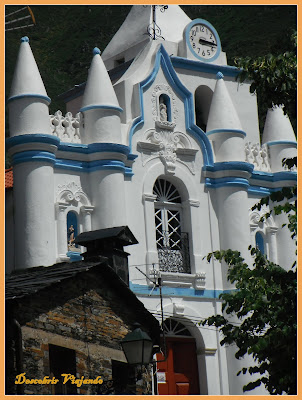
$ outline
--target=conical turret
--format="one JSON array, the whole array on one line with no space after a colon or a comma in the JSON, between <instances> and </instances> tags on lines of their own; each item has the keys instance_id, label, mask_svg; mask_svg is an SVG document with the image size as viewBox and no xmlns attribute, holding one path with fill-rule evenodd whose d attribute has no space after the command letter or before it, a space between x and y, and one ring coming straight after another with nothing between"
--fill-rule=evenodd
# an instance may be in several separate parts
<instances>
[{"instance_id":1,"label":"conical turret","mask_svg":"<svg viewBox=\"0 0 302 400\"><path fill-rule=\"evenodd\" d=\"M84 117L81 136L82 142L87 144L92 143L121 143L121 130L120 113L123 111L120 107L113 87L111 81L104 64L100 56L100 50L96 47L93 51L94 54L89 72L84 94L81 111Z\"/></svg>"},{"instance_id":2,"label":"conical turret","mask_svg":"<svg viewBox=\"0 0 302 400\"><path fill-rule=\"evenodd\" d=\"M30 46L28 37L22 37L13 79L11 89L10 96L8 100L9 112L10 136L29 134L50 134L49 112L48 107L50 99L47 95L44 85Z\"/></svg>"},{"instance_id":3,"label":"conical turret","mask_svg":"<svg viewBox=\"0 0 302 400\"><path fill-rule=\"evenodd\" d=\"M245 136L237 113L224 81L222 72L218 72L216 76L217 80L213 95L208 118L206 131L209 139L213 141L216 162L231 161L244 161L245 159L243 140Z\"/></svg>"},{"instance_id":4,"label":"conical turret","mask_svg":"<svg viewBox=\"0 0 302 400\"><path fill-rule=\"evenodd\" d=\"M296 138L290 121L287 115L284 114L282 106L276 106L268 110L267 114L264 128L263 133L262 142L267 144L271 142L280 141L287 141L296 143Z\"/></svg>"},{"instance_id":5,"label":"conical turret","mask_svg":"<svg viewBox=\"0 0 302 400\"><path fill-rule=\"evenodd\" d=\"M297 141L290 121L287 115L284 114L282 106L275 106L268 110L263 133L262 143L268 145L270 150L270 159L272 172L277 172L283 170L282 160L288 158L292 158L297 156Z\"/></svg>"}]
</instances>

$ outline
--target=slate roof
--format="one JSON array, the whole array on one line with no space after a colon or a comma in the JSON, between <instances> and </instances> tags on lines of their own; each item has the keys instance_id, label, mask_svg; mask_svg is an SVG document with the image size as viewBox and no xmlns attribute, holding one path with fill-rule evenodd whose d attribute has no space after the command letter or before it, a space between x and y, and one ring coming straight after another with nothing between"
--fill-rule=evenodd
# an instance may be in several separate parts
<instances>
[{"instance_id":1,"label":"slate roof","mask_svg":"<svg viewBox=\"0 0 302 400\"><path fill-rule=\"evenodd\" d=\"M69 279L81 278L80 274L92 271L100 274L102 278L111 287L124 303L125 307L131 309L137 316L138 322L145 321L157 342L159 340L160 330L157 319L145 308L143 304L129 288L126 284L107 263L107 258L100 256L99 260L81 261L70 263L61 263L55 264L49 267L35 267L17 271L6 277L5 290L5 298L7 302L17 301L28 296L33 296L39 292L52 286L60 283Z\"/></svg>"}]
</instances>

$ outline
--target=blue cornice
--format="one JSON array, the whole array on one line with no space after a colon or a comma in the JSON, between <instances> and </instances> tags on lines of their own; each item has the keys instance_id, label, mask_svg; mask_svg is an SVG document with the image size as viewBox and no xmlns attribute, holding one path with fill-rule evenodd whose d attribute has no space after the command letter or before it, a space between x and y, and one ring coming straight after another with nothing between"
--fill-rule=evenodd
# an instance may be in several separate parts
<instances>
[{"instance_id":1,"label":"blue cornice","mask_svg":"<svg viewBox=\"0 0 302 400\"><path fill-rule=\"evenodd\" d=\"M130 149L129 147L121 144L111 143L101 143L85 144L81 144L64 142L60 142L58 150L62 151L71 152L82 154L91 154L101 152L114 152L124 154L130 157ZM135 155L131 155L132 156L136 157Z\"/></svg>"},{"instance_id":2,"label":"blue cornice","mask_svg":"<svg viewBox=\"0 0 302 400\"><path fill-rule=\"evenodd\" d=\"M215 172L224 170L224 171L228 170L245 171L251 173L254 169L254 165L246 162L235 161L233 162L218 162L211 166L204 166L202 169L205 171Z\"/></svg>"},{"instance_id":3,"label":"blue cornice","mask_svg":"<svg viewBox=\"0 0 302 400\"><path fill-rule=\"evenodd\" d=\"M179 68L212 74L216 76L217 72L222 72L224 76L227 76L236 78L241 70L236 67L220 65L207 63L205 62L186 59L186 58L171 56L171 61L174 68Z\"/></svg>"},{"instance_id":4,"label":"blue cornice","mask_svg":"<svg viewBox=\"0 0 302 400\"><path fill-rule=\"evenodd\" d=\"M272 141L265 143L267 146L282 145L290 145L296 147L297 147L297 142L295 141L288 141L284 140L281 140L277 141Z\"/></svg>"},{"instance_id":5,"label":"blue cornice","mask_svg":"<svg viewBox=\"0 0 302 400\"><path fill-rule=\"evenodd\" d=\"M129 168L124 166L126 165L122 162L117 160L101 160L88 162L71 160L60 159L56 159L54 167L57 169L63 169L73 171L77 171L83 173L89 173L100 170L113 170L125 173L129 176Z\"/></svg>"},{"instance_id":6,"label":"blue cornice","mask_svg":"<svg viewBox=\"0 0 302 400\"><path fill-rule=\"evenodd\" d=\"M160 68L161 67L166 78L169 84L182 100L184 104L186 129L197 141L200 145L203 155L205 165L213 165L213 154L211 144L204 131L195 125L194 100L193 95L182 83L178 77L174 69L169 56L163 45L160 45L155 58L154 68L149 76L139 84L139 94L141 114L134 120L130 130L129 143L130 149L132 146L132 138L135 133L144 123L144 111L143 94L151 85L154 81Z\"/></svg>"},{"instance_id":7,"label":"blue cornice","mask_svg":"<svg viewBox=\"0 0 302 400\"><path fill-rule=\"evenodd\" d=\"M47 96L41 95L39 94L29 93L27 94L23 94L17 95L10 97L7 99L7 103L8 103L15 100L27 98L35 98L46 101L49 105L51 103L51 99Z\"/></svg>"},{"instance_id":8,"label":"blue cornice","mask_svg":"<svg viewBox=\"0 0 302 400\"><path fill-rule=\"evenodd\" d=\"M206 187L211 188L217 189L217 188L230 186L233 187L240 187L247 188L249 187L249 183L248 179L239 177L223 177L221 178L205 178L205 181Z\"/></svg>"},{"instance_id":9,"label":"blue cornice","mask_svg":"<svg viewBox=\"0 0 302 400\"><path fill-rule=\"evenodd\" d=\"M107 110L111 110L121 112L123 112L123 109L121 107L112 105L90 105L83 107L78 111L83 112L90 110L102 109Z\"/></svg>"},{"instance_id":10,"label":"blue cornice","mask_svg":"<svg viewBox=\"0 0 302 400\"><path fill-rule=\"evenodd\" d=\"M259 180L263 182L271 182L288 181L292 181L296 182L297 180L297 173L292 171L285 171L273 173L266 172L260 171L254 171L252 174L251 179L254 179Z\"/></svg>"},{"instance_id":11,"label":"blue cornice","mask_svg":"<svg viewBox=\"0 0 302 400\"><path fill-rule=\"evenodd\" d=\"M7 149L11 148L14 146L23 144L36 142L37 143L44 143L58 146L60 142L59 138L55 136L46 134L41 134L38 133L34 134L27 134L16 136L6 139L6 145Z\"/></svg>"},{"instance_id":12,"label":"blue cornice","mask_svg":"<svg viewBox=\"0 0 302 400\"><path fill-rule=\"evenodd\" d=\"M53 165L55 164L56 160L55 156L53 153L45 151L26 151L18 153L17 153L13 155L12 160L12 165L14 166L21 163L28 162L38 162L49 163Z\"/></svg>"},{"instance_id":13,"label":"blue cornice","mask_svg":"<svg viewBox=\"0 0 302 400\"><path fill-rule=\"evenodd\" d=\"M238 136L238 135L241 136L246 137L246 133L242 130L236 129L214 129L206 133L207 136L218 133L223 133L221 134L228 133L232 133Z\"/></svg>"}]
</instances>

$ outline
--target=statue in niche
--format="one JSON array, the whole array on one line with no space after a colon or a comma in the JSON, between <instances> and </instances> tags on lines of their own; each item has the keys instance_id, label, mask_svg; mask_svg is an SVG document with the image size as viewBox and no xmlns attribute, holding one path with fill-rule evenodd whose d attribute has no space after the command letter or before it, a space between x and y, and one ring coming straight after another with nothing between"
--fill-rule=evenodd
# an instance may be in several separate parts
<instances>
[{"instance_id":1,"label":"statue in niche","mask_svg":"<svg viewBox=\"0 0 302 400\"><path fill-rule=\"evenodd\" d=\"M160 112L160 121L162 121L166 122L168 119L167 112L167 108L166 103L165 105L162 101L162 104L161 102L159 106Z\"/></svg>"},{"instance_id":2,"label":"statue in niche","mask_svg":"<svg viewBox=\"0 0 302 400\"><path fill-rule=\"evenodd\" d=\"M73 226L74 225L71 225L68 230L68 248L70 249L71 247L75 247L75 242L74 244L75 238L75 230Z\"/></svg>"}]
</instances>

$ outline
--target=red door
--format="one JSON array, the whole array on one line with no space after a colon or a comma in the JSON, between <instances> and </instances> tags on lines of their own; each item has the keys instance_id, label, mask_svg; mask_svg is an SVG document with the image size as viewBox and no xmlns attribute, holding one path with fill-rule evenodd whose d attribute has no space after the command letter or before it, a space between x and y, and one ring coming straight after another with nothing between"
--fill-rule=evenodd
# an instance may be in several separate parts
<instances>
[{"instance_id":1,"label":"red door","mask_svg":"<svg viewBox=\"0 0 302 400\"><path fill-rule=\"evenodd\" d=\"M195 338L187 338L167 337L166 342L167 360L162 362L157 362L158 376L158 395L177 395L200 394L199 387L198 372ZM158 361L165 359L160 353L157 356Z\"/></svg>"}]
</instances>

